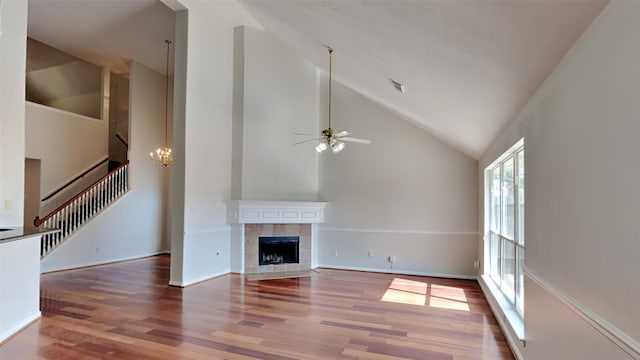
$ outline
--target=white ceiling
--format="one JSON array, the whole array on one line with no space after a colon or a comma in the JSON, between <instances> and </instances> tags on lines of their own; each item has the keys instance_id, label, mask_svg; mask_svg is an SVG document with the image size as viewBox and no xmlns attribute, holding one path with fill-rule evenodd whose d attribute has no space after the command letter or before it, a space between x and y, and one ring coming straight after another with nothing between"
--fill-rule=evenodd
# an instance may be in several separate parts
<instances>
[{"instance_id":1,"label":"white ceiling","mask_svg":"<svg viewBox=\"0 0 640 360\"><path fill-rule=\"evenodd\" d=\"M130 60L135 60L146 65L163 74L166 72L166 40L174 40L175 13L158 0L29 0L28 25L28 33L30 37L93 63L110 67L115 73L128 74L128 64Z\"/></svg>"},{"instance_id":2,"label":"white ceiling","mask_svg":"<svg viewBox=\"0 0 640 360\"><path fill-rule=\"evenodd\" d=\"M399 114L475 158L480 157L498 133L518 112L526 100L539 86L606 4L607 0L460 0L454 1L384 0L239 0L248 12L265 28L298 50L318 67L327 71L328 57L324 44L335 48L333 73L337 80ZM29 0L28 32L31 37L92 62L110 67L120 73L126 73L131 58L161 72L165 72L165 39L173 39L175 13L158 0ZM390 77L406 85L407 93L402 95L391 86ZM238 10L233 1L228 1L229 17L237 17ZM340 128L340 119L335 119L336 127Z\"/></svg>"},{"instance_id":3,"label":"white ceiling","mask_svg":"<svg viewBox=\"0 0 640 360\"><path fill-rule=\"evenodd\" d=\"M528 98L540 85L603 8L608 1L538 0L497 1L493 0L425 1L413 0L317 0L311 1L289 0L240 0L251 15L267 29L300 51L321 69L328 68L328 55L323 45L335 47L333 73L336 79L366 96L400 114L473 157L479 158L506 124L513 119ZM391 86L390 78L405 84L406 94L399 93ZM334 119L338 129L340 119Z\"/></svg>"}]
</instances>

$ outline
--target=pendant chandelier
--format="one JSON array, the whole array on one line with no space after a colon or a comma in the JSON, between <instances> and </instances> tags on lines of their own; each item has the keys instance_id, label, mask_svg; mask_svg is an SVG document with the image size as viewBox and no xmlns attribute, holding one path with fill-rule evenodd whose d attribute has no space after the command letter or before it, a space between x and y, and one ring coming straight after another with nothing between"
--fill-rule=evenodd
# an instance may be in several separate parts
<instances>
[{"instance_id":1,"label":"pendant chandelier","mask_svg":"<svg viewBox=\"0 0 640 360\"><path fill-rule=\"evenodd\" d=\"M151 160L155 163L160 165L164 167L168 167L172 165L173 161L172 154L172 149L168 145L168 103L169 81L169 66L170 46L172 42L169 40L165 40L167 45L166 66L165 108L165 139L164 146L159 148L154 152L150 153Z\"/></svg>"}]
</instances>

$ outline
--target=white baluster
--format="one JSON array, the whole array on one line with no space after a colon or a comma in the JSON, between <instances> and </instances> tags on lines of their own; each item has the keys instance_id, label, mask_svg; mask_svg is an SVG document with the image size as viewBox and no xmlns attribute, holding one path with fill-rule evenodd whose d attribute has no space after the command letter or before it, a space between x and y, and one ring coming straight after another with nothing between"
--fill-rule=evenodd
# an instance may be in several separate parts
<instances>
[{"instance_id":1,"label":"white baluster","mask_svg":"<svg viewBox=\"0 0 640 360\"><path fill-rule=\"evenodd\" d=\"M81 222L81 213L82 209L81 202L81 197L79 197L75 202L75 214L76 218L75 222L74 231L78 228Z\"/></svg>"},{"instance_id":2,"label":"white baluster","mask_svg":"<svg viewBox=\"0 0 640 360\"><path fill-rule=\"evenodd\" d=\"M69 207L69 212L68 216L70 220L69 222L68 233L68 234L72 233L74 228L75 228L75 214L74 207L75 201L72 201Z\"/></svg>"},{"instance_id":3,"label":"white baluster","mask_svg":"<svg viewBox=\"0 0 640 360\"><path fill-rule=\"evenodd\" d=\"M113 201L114 197L114 189L113 174L108 177L109 190L109 204Z\"/></svg>"},{"instance_id":4,"label":"white baluster","mask_svg":"<svg viewBox=\"0 0 640 360\"><path fill-rule=\"evenodd\" d=\"M85 208L84 204L85 202L85 198L83 193L79 198L78 201L78 227L80 227L84 222L85 213L84 215Z\"/></svg>"},{"instance_id":5,"label":"white baluster","mask_svg":"<svg viewBox=\"0 0 640 360\"><path fill-rule=\"evenodd\" d=\"M118 171L118 183L117 181L118 187L118 195L119 197L122 195L122 191L123 171L121 167Z\"/></svg>"},{"instance_id":6,"label":"white baluster","mask_svg":"<svg viewBox=\"0 0 640 360\"><path fill-rule=\"evenodd\" d=\"M82 207L83 217L82 222L84 225L84 223L88 217L88 197L86 191L83 195L83 203Z\"/></svg>"},{"instance_id":7,"label":"white baluster","mask_svg":"<svg viewBox=\"0 0 640 360\"><path fill-rule=\"evenodd\" d=\"M84 194L83 208L84 216L83 223L86 222L89 217L90 213L89 194L87 190Z\"/></svg>"},{"instance_id":8,"label":"white baluster","mask_svg":"<svg viewBox=\"0 0 640 360\"><path fill-rule=\"evenodd\" d=\"M70 226L69 227L69 234L72 233L75 228L75 200L71 202L69 209Z\"/></svg>"},{"instance_id":9,"label":"white baluster","mask_svg":"<svg viewBox=\"0 0 640 360\"><path fill-rule=\"evenodd\" d=\"M95 186L91 188L89 192L90 211L90 217L93 217L96 212L95 209L95 195L96 191L95 190Z\"/></svg>"},{"instance_id":10,"label":"white baluster","mask_svg":"<svg viewBox=\"0 0 640 360\"><path fill-rule=\"evenodd\" d=\"M117 172L114 172L113 177L112 175L111 181L113 188L113 200L112 202L116 200L118 195L117 178Z\"/></svg>"},{"instance_id":11,"label":"white baluster","mask_svg":"<svg viewBox=\"0 0 640 360\"><path fill-rule=\"evenodd\" d=\"M76 205L78 202L77 198L76 200L71 201L71 209L69 209L71 214L71 228L69 232L69 234L70 234L76 230L76 225L78 217L78 210Z\"/></svg>"},{"instance_id":12,"label":"white baluster","mask_svg":"<svg viewBox=\"0 0 640 360\"><path fill-rule=\"evenodd\" d=\"M96 212L99 212L101 208L101 188L102 182L96 185L96 201L95 205L96 209Z\"/></svg>"}]
</instances>

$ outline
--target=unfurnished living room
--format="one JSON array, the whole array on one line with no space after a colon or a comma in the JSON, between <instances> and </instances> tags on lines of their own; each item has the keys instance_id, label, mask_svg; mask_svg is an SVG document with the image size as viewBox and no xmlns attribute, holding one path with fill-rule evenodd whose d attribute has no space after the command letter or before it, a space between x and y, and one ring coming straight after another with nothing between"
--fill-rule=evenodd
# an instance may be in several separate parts
<instances>
[{"instance_id":1,"label":"unfurnished living room","mask_svg":"<svg viewBox=\"0 0 640 360\"><path fill-rule=\"evenodd\" d=\"M0 359L318 359L436 359L617 360L640 359L640 291L638 257L640 253L640 194L637 190L640 117L640 1L610 0L0 0Z\"/></svg>"}]
</instances>

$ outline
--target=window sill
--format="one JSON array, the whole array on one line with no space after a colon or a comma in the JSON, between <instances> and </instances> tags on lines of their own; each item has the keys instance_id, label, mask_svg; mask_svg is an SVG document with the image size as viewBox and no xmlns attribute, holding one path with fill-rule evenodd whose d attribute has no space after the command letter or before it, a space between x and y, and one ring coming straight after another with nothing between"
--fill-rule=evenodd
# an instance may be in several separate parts
<instances>
[{"instance_id":1,"label":"window sill","mask_svg":"<svg viewBox=\"0 0 640 360\"><path fill-rule=\"evenodd\" d=\"M489 275L482 275L478 280L484 294L493 312L496 319L503 330L511 347L517 358L522 358L521 354L525 345L524 328L524 324L523 319L517 311L514 306L502 293L498 288Z\"/></svg>"}]
</instances>

